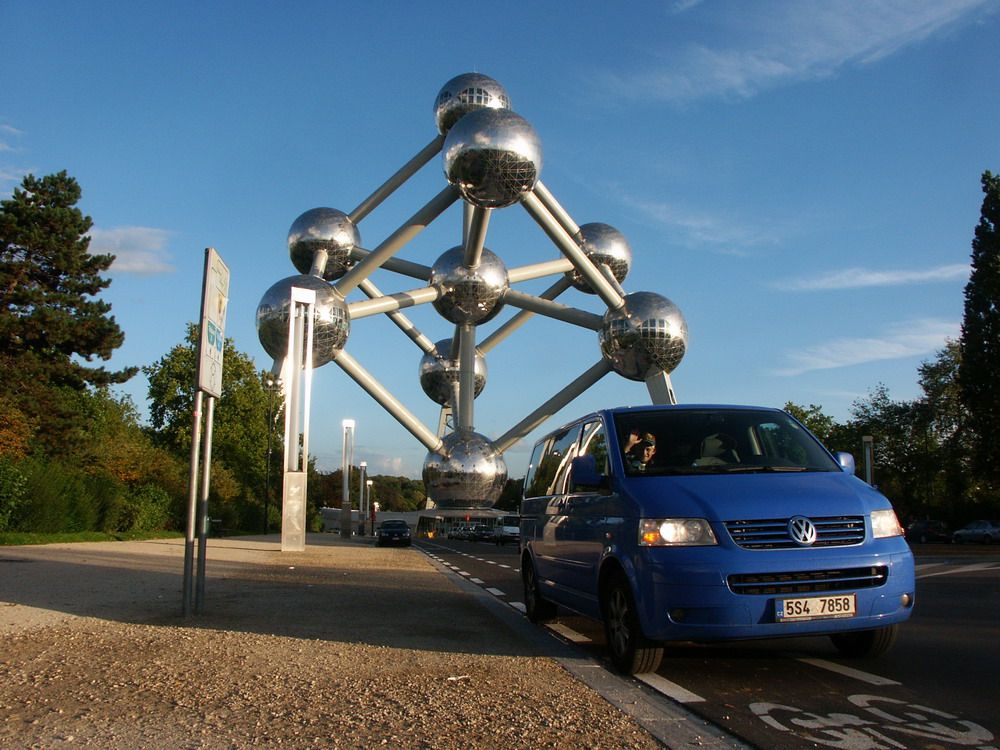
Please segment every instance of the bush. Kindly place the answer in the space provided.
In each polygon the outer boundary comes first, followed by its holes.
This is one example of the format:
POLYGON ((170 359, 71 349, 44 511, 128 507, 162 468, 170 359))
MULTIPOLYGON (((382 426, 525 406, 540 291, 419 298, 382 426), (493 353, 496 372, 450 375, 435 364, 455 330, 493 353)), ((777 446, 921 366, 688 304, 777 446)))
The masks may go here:
POLYGON ((169 494, 163 488, 150 484, 146 484, 133 489, 127 498, 121 520, 119 531, 153 531, 166 529, 170 523, 172 499, 169 494))
POLYGON ((11 525, 12 530, 47 533, 86 531, 95 530, 100 515, 100 503, 88 488, 86 478, 81 472, 58 462, 38 459, 28 459, 22 465, 26 479, 26 500, 19 509, 11 525))
POLYGON ((8 530, 12 518, 16 516, 25 499, 27 483, 24 475, 13 461, 6 457, 0 457, 0 532, 8 530))

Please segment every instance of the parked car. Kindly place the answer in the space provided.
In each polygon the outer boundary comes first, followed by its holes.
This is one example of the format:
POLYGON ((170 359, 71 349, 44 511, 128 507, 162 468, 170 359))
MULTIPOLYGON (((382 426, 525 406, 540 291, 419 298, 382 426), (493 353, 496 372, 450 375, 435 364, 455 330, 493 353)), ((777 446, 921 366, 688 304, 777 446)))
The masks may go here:
POLYGON ((525 479, 521 511, 521 566, 526 613, 533 622, 553 617, 560 606, 602 621, 613 664, 628 675, 657 669, 667 641, 712 641, 826 634, 843 655, 874 656, 886 651, 896 639, 898 625, 911 617, 915 593, 914 558, 889 500, 854 474, 854 459, 848 454, 832 454, 800 423, 782 410, 752 407, 673 405, 617 408, 592 413, 544 436, 534 447, 525 479))
POLYGON ((951 542, 952 536, 944 522, 937 520, 914 520, 907 526, 906 533, 906 537, 908 541, 917 543, 940 542, 951 542))
POLYGON ((959 543, 975 542, 987 544, 996 542, 1000 542, 1000 521, 996 520, 978 520, 970 523, 964 527, 955 531, 952 535, 952 542, 959 543))
POLYGON ((483 541, 492 539, 493 535, 493 530, 490 526, 483 524, 477 524, 472 527, 469 538, 473 541, 483 541))
POLYGON ((469 540, 471 533, 471 527, 464 525, 458 525, 451 528, 446 536, 448 539, 469 540))
POLYGON ((412 541, 410 528, 405 520, 385 520, 379 526, 377 531, 376 546, 386 546, 391 545, 410 546, 412 541))

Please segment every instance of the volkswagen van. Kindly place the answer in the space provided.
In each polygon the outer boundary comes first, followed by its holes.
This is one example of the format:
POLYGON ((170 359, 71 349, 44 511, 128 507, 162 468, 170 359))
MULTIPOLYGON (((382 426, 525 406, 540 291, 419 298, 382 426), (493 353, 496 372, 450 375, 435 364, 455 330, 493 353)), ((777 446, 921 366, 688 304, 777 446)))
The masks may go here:
POLYGON ((548 434, 535 444, 526 475, 521 510, 521 565, 527 616, 537 622, 553 617, 558 605, 603 621, 608 649, 616 669, 629 674, 656 670, 666 641, 709 641, 826 634, 845 656, 876 656, 892 646, 899 624, 911 616, 915 595, 913 558, 889 500, 854 474, 854 459, 847 453, 832 454, 800 423, 782 410, 743 406, 672 405, 617 408, 595 412, 548 434))

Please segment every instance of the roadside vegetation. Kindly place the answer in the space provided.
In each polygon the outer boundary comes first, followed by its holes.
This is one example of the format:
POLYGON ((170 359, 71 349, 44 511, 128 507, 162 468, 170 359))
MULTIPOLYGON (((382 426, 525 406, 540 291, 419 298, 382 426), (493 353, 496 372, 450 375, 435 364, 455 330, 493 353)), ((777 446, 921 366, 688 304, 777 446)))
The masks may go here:
MULTIPOLYGON (((133 401, 112 391, 140 371, 138 366, 111 371, 94 362, 107 362, 125 337, 100 294, 112 282, 104 276, 115 257, 88 252, 91 220, 76 207, 82 193, 75 179, 62 172, 40 178, 28 175, 10 198, 0 202, 0 366, 5 376, 0 380, 0 544, 138 538, 183 533, 186 516, 197 328, 193 323, 158 361, 140 367, 148 380, 149 422, 144 424, 133 401)), ((982 177, 984 197, 979 225, 975 227, 961 336, 918 367, 921 396, 913 401, 894 401, 885 385, 877 384, 851 407, 849 420, 839 424, 818 405, 784 404, 831 449, 854 452, 862 472, 862 436, 874 439, 874 481, 894 502, 901 518, 934 517, 956 525, 977 517, 1000 517, 1000 442, 991 439, 1000 414, 996 373, 1000 371, 1000 178, 986 171, 982 177)), ((225 530, 252 533, 279 529, 283 414, 270 377, 227 339, 222 397, 215 417, 210 513, 225 530)), ((425 500, 422 482, 410 478, 375 475, 371 495, 386 511, 418 510, 425 500)), ((308 508, 311 527, 319 528, 319 506, 339 505, 342 471, 322 473, 310 465, 308 508)), ((520 479, 512 479, 496 507, 516 511, 520 479)), ((361 472, 351 467, 351 496, 357 498, 361 472)))

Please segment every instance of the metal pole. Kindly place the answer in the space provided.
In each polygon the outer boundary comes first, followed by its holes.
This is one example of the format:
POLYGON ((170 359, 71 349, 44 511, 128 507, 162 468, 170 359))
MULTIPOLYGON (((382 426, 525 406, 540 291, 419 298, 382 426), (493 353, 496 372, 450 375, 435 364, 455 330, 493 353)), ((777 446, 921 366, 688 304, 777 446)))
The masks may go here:
POLYGON ((359 494, 358 498, 359 520, 359 526, 363 535, 364 529, 365 509, 364 498, 367 463, 362 460, 359 465, 359 494))
POLYGON ((350 213, 348 217, 352 223, 356 224, 364 218, 425 164, 439 152, 444 142, 444 135, 438 135, 416 155, 350 213))
POLYGON ((564 304, 516 291, 512 289, 507 289, 504 295, 504 303, 516 307, 592 330, 600 330, 603 325, 603 317, 596 314, 570 307, 564 304))
POLYGON ((459 343, 457 349, 459 368, 459 389, 457 407, 459 428, 468 430, 472 430, 474 426, 475 344, 475 326, 467 324, 457 326, 458 339, 459 343))
POLYGON ((208 514, 208 503, 211 469, 211 458, 215 399, 212 395, 208 397, 205 424, 205 438, 203 444, 202 479, 201 496, 198 509, 198 521, 201 532, 199 536, 197 578, 195 601, 195 612, 199 614, 203 611, 204 605, 207 541, 209 527, 208 514))
POLYGON ((188 513, 187 518, 182 596, 183 616, 190 616, 193 600, 193 578, 198 489, 198 464, 200 453, 201 431, 201 414, 203 398, 203 391, 196 389, 192 418, 192 440, 190 460, 189 491, 188 513))
POLYGON ((349 490, 350 467, 352 462, 353 433, 355 425, 354 419, 345 419, 342 421, 343 431, 342 472, 342 492, 340 522, 340 537, 349 539, 351 535, 351 504, 349 490))
MULTIPOLYGON (((504 340, 525 323, 535 314, 531 311, 522 309, 515 315, 480 343, 479 348, 484 355, 504 340)), ((572 286, 570 279, 564 276, 539 295, 539 299, 548 300, 553 300, 572 286)))

